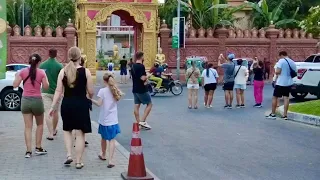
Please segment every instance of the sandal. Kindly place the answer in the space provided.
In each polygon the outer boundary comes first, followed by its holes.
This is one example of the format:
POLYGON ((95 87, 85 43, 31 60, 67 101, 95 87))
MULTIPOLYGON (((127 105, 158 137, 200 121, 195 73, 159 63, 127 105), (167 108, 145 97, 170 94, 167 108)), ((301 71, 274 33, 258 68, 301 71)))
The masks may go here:
POLYGON ((108 168, 112 168, 116 166, 114 164, 110 164, 106 167, 108 168))
POLYGON ((53 136, 57 136, 58 130, 56 130, 54 134, 53 135, 53 136))
POLYGON ((192 106, 188 106, 188 109, 192 109, 192 106))
POLYGON ((104 161, 108 160, 105 158, 104 159, 102 155, 98 155, 99 159, 103 161, 104 161))
POLYGON ((68 156, 66 162, 65 160, 64 165, 70 165, 73 161, 72 157, 70 156, 68 156))
POLYGON ((55 139, 53 138, 47 137, 46 139, 50 141, 53 141, 55 139))
POLYGON ((85 166, 84 165, 83 163, 76 163, 76 169, 81 169, 85 166))
POLYGON ((194 106, 194 109, 198 109, 198 107, 196 106, 194 106))

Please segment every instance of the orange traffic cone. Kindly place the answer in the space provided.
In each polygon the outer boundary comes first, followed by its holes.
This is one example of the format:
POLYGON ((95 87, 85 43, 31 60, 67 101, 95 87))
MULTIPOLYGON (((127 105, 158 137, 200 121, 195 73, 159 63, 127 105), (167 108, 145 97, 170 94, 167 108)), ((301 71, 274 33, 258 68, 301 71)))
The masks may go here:
POLYGON ((131 143, 131 150, 130 155, 128 168, 128 172, 125 172, 121 173, 121 177, 125 180, 154 180, 154 179, 151 175, 146 172, 146 170, 143 153, 142 148, 142 142, 139 136, 140 133, 139 128, 139 124, 134 122, 133 127, 133 131, 131 143))

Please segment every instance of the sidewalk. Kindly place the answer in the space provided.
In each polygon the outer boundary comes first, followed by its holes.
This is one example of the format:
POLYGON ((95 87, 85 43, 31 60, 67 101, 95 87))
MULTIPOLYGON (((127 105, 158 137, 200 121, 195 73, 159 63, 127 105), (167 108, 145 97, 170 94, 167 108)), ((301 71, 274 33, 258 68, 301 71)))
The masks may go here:
MULTIPOLYGON (((21 112, 9 112, 1 111, 0 122, 0 180, 51 180, 99 180, 103 179, 112 180, 122 180, 120 174, 126 171, 128 166, 128 153, 118 142, 114 159, 116 166, 111 169, 107 169, 107 161, 102 161, 97 158, 100 151, 100 137, 97 131, 97 125, 93 123, 92 125, 93 133, 87 135, 86 139, 90 143, 88 147, 86 147, 83 160, 85 165, 83 169, 79 170, 75 169, 74 162, 71 167, 65 167, 63 164, 66 158, 66 153, 63 140, 62 127, 61 129, 62 121, 59 122, 60 126, 58 131, 58 135, 54 141, 50 141, 46 140, 47 131, 45 125, 45 129, 43 139, 43 146, 48 152, 48 154, 43 156, 37 156, 33 153, 32 158, 28 159, 23 158, 26 149, 24 141, 24 124, 21 112)), ((34 143, 35 139, 34 134, 32 137, 34 143)), ((36 126, 34 121, 34 131, 36 126)))

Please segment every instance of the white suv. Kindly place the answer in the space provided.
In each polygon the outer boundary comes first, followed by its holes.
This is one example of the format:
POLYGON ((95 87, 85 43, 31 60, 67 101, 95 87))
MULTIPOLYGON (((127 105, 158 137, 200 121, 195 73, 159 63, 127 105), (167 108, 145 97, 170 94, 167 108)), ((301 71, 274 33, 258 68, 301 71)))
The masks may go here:
POLYGON ((316 54, 314 54, 310 56, 303 62, 296 62, 297 70, 297 77, 294 78, 294 84, 292 87, 291 95, 296 98, 300 99, 304 99, 308 94, 316 95, 319 100, 320 98, 320 53, 316 54))
POLYGON ((24 68, 29 67, 29 65, 23 64, 9 64, 5 66, 7 69, 6 74, 6 78, 0 80, 0 106, 4 108, 5 110, 14 111, 20 110, 21 104, 21 97, 23 90, 22 83, 19 88, 15 89, 13 87, 13 82, 15 78, 15 74, 20 70, 24 68))

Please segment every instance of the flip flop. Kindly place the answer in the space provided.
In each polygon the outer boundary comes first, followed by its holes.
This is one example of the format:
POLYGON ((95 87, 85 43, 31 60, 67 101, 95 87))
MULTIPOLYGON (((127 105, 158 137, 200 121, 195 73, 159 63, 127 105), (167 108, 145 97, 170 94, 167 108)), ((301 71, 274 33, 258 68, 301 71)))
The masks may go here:
POLYGON ((116 166, 112 164, 111 164, 110 164, 106 167, 108 168, 112 168, 116 166))
POLYGON ((55 139, 53 138, 47 137, 46 139, 50 141, 53 141, 55 139))
POLYGON ((64 165, 70 165, 73 161, 72 157, 68 156, 66 162, 65 160, 64 165))
POLYGON ((57 136, 58 130, 56 130, 56 131, 53 135, 53 136, 57 136))
POLYGON ((106 158, 104 158, 100 155, 98 155, 99 159, 103 161, 106 161, 106 158))

